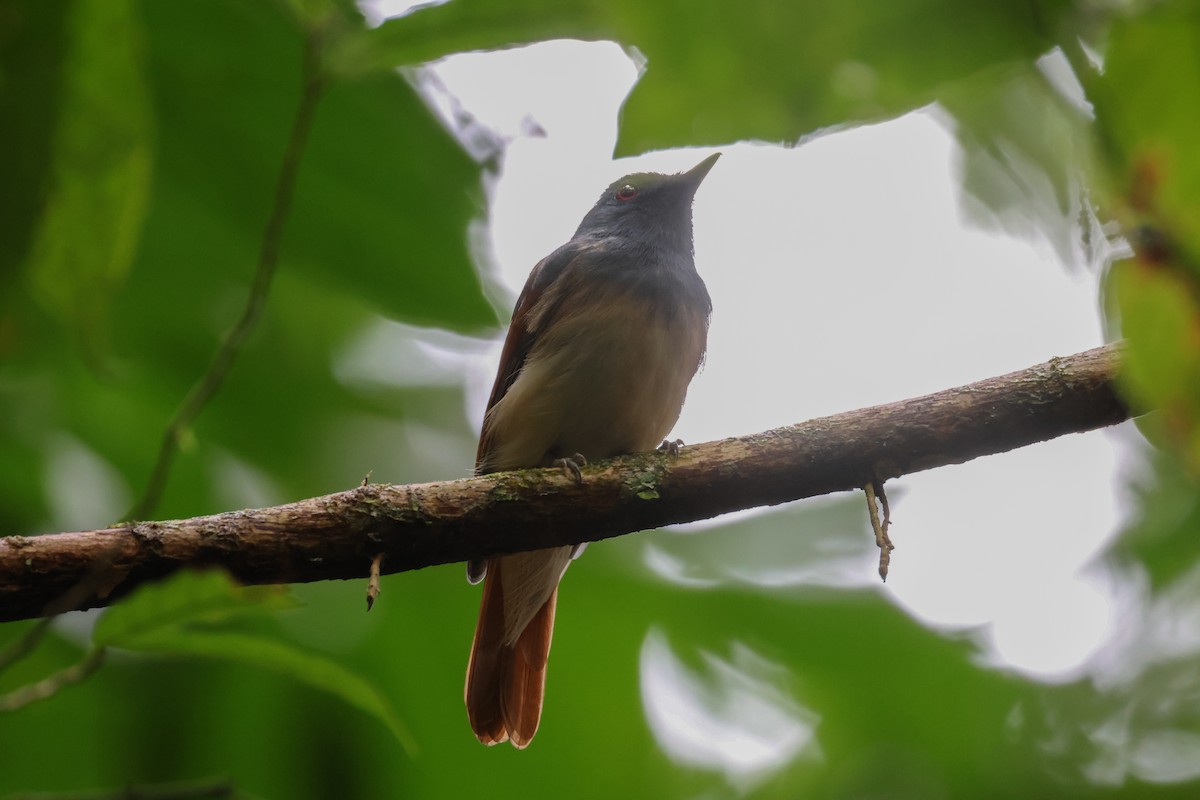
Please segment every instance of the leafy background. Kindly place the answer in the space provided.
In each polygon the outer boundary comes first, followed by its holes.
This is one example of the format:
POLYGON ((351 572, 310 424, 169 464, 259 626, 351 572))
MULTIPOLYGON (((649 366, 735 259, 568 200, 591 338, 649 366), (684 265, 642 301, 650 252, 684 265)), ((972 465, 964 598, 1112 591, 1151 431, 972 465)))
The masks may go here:
MULTIPOLYGON (((1194 3, 997 2, 727 3, 454 0, 368 29, 349 3, 210 0, 2 0, 0 29, 0 532, 22 534, 104 526, 120 518, 148 476, 163 428, 244 305, 296 103, 305 36, 319 28, 329 82, 304 159, 267 312, 221 392, 188 434, 155 516, 182 517, 327 493, 372 477, 395 482, 461 477, 474 449, 459 384, 342 381, 333 366, 351 344, 383 319, 480 338, 497 335, 503 316, 490 292, 487 260, 467 232, 487 214, 482 170, 437 120, 398 67, 457 53, 563 37, 617 41, 653 59, 623 109, 618 152, 742 140, 793 141, 822 129, 889 118, 935 101, 953 118, 966 155, 964 181, 982 223, 1044 236, 1061 252, 1102 261, 1118 235, 1133 255, 1109 270, 1105 296, 1113 329, 1130 339, 1126 385, 1134 403, 1162 410, 1140 423, 1154 450, 1154 471, 1137 486, 1141 508, 1106 558, 1138 568, 1153 588, 1123 679, 1046 686, 976 664, 972 643, 927 630, 872 592, 670 587, 628 567, 630 541, 596 549, 572 571, 572 623, 556 632, 556 671, 540 738, 528 752, 481 748, 468 733, 460 700, 466 647, 478 600, 453 566, 385 579, 386 602, 365 616, 358 584, 296 586, 291 594, 234 588, 218 576, 188 576, 137 595, 100 618, 70 615, 29 655, 0 672, 0 692, 27 685, 104 646, 107 663, 84 684, 0 717, 0 792, 74 792, 138 783, 215 782, 244 797, 445 796, 470 791, 541 796, 1194 797, 1196 772, 1154 770, 1156 751, 1194 752, 1200 739, 1197 603, 1200 344, 1198 325, 1200 142, 1200 11, 1194 3), (818 717, 819 757, 790 757, 766 778, 716 772, 660 749, 646 722, 639 665, 657 647, 675 650, 680 677, 718 718, 787 702, 762 687, 782 686, 818 717), (1034 64, 1057 47, 1075 71, 1090 102, 1085 112, 1063 103, 1034 64), (738 642, 788 668, 782 676, 757 663, 738 642), (736 674, 744 705, 720 708, 736 674)), ((710 544, 787 536, 798 527, 857 527, 857 504, 827 500, 705 532, 710 544)), ((16 642, 34 623, 0 626, 0 642, 16 642)), ((417 355, 386 368, 418 371, 417 355)))

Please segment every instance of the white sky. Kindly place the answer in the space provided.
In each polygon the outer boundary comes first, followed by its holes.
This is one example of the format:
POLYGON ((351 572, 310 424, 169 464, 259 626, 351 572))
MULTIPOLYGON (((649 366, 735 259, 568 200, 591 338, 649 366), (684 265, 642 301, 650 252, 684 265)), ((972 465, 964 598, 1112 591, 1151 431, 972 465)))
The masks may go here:
MULTIPOLYGON (((509 141, 492 197, 490 238, 500 278, 514 299, 533 264, 568 238, 604 186, 624 173, 643 170, 675 171, 689 167, 716 148, 725 153, 698 192, 694 209, 697 265, 715 301, 708 356, 673 435, 695 443, 935 391, 1102 344, 1095 276, 1057 264, 1050 248, 965 227, 959 208, 955 141, 931 114, 917 113, 891 122, 827 136, 794 148, 746 144, 656 153, 614 163, 611 158, 620 103, 637 78, 636 68, 616 44, 563 41, 498 53, 454 56, 437 66, 437 75, 464 108, 509 141), (546 136, 522 135, 533 120, 546 136)), ((885 593, 919 617, 940 627, 991 625, 985 648, 991 660, 1046 677, 1071 675, 1106 637, 1111 613, 1103 579, 1078 574, 1116 528, 1114 445, 1105 433, 1071 437, 963 465, 902 478, 903 496, 894 507, 897 548, 885 593)), ((471 413, 481 416, 486 400, 476 396, 471 413)), ((490 371, 476 391, 485 394, 490 371)))

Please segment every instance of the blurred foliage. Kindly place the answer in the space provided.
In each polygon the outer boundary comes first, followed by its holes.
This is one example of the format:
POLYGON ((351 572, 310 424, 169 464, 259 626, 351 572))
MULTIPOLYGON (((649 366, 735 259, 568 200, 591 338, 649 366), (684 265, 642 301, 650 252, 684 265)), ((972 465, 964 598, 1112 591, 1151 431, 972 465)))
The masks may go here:
POLYGON ((1195 479, 1200 473, 1200 300, 1200 174, 1195 144, 1200 138, 1200 72, 1194 59, 1200 45, 1200 7, 1193 3, 1163 5, 1135 19, 1121 19, 1113 26, 1103 82, 1096 79, 1097 129, 1109 168, 1111 209, 1131 234, 1134 257, 1114 271, 1111 287, 1122 326, 1130 345, 1130 364, 1125 376, 1127 389, 1143 406, 1160 412, 1144 426, 1155 440, 1177 450, 1195 479))
POLYGON ((1091 158, 1088 111, 1068 98, 1048 78, 1048 72, 1069 81, 1072 77, 1066 62, 1055 55, 1001 67, 960 83, 939 99, 963 148, 962 181, 966 199, 965 206, 976 224, 1045 241, 1064 264, 1075 264, 1085 260, 1096 264, 1107 254, 1104 247, 1090 238, 1102 235, 1093 230, 1092 207, 1082 178, 1091 158))
POLYGON ((481 0, 456 0, 389 22, 346 48, 340 62, 348 69, 426 61, 454 52, 485 49, 552 38, 612 39, 641 52, 648 68, 623 107, 619 155, 667 146, 708 145, 747 139, 786 142, 825 127, 879 119, 931 102, 949 85, 983 69, 1025 57, 1034 58, 1053 44, 1050 35, 1069 3, 1052 0, 1017 5, 989 0, 973 4, 969 12, 951 0, 868 0, 848 6, 838 0, 814 0, 802 3, 640 2, 636 0, 517 0, 501 6, 481 0), (919 58, 912 46, 920 41, 919 58))
MULTIPOLYGON (((210 574, 147 588, 104 614, 68 615, 32 655, 0 671, 0 693, 28 684, 79 660, 88 641, 110 648, 109 663, 87 682, 0 719, 0 791, 68 791, 229 777, 240 793, 263 798, 451 796, 480 783, 497 796, 654 797, 1192 797, 1195 776, 1169 755, 1196 751, 1200 714, 1194 617, 1200 596, 1195 542, 1200 506, 1200 150, 1200 6, 1185 2, 874 0, 858 3, 647 3, 640 0, 455 0, 368 28, 346 0, 0 0, 0 533, 23 534, 112 523, 145 482, 163 427, 245 302, 300 88, 301 44, 317 30, 331 79, 306 153, 266 317, 186 441, 158 515, 187 516, 341 490, 372 469, 376 480, 429 480, 465 474, 473 447, 456 380, 412 381, 426 327, 490 336, 499 322, 469 249, 468 224, 486 214, 480 172, 394 66, 557 37, 616 40, 645 60, 645 72, 623 110, 619 151, 751 139, 792 142, 825 128, 863 124, 938 102, 963 143, 963 177, 976 221, 1040 235, 1058 253, 1100 262, 1127 245, 1134 256, 1110 273, 1111 315, 1129 340, 1128 392, 1152 414, 1142 427, 1162 450, 1137 493, 1143 509, 1113 559, 1143 572, 1155 590, 1116 670, 1066 686, 1045 687, 974 663, 974 645, 930 631, 842 577, 861 554, 836 534, 863 524, 855 507, 821 503, 685 535, 609 542, 576 565, 561 609, 543 733, 529 752, 481 748, 469 734, 461 701, 464 664, 477 602, 454 566, 385 578, 380 605, 364 616, 362 585, 295 586, 298 608, 275 592, 241 591, 210 574), (373 383, 346 377, 347 353, 381 331, 408 360, 373 383), (717 733, 687 744, 663 735, 673 707, 717 733), (788 530, 818 530, 804 550, 786 547, 788 530), (714 745, 754 756, 740 765, 719 757, 714 745), (667 690, 648 692, 661 674, 676 676, 667 690)), ((0 625, 0 646, 18 640, 33 623, 0 625)))

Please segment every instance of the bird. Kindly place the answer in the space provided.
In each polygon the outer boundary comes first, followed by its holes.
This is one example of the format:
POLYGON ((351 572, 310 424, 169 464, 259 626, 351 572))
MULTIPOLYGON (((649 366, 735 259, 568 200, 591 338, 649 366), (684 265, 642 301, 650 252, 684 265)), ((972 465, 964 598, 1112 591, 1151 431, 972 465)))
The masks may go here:
MULTIPOLYGON (((568 241, 534 266, 516 302, 480 435, 474 472, 478 475, 519 468, 562 466, 582 481, 580 468, 586 461, 651 450, 663 443, 680 415, 689 384, 704 360, 712 303, 694 260, 692 210, 694 194, 721 154, 716 152, 689 170, 675 174, 646 172, 626 175, 607 187, 568 241)), ((477 738, 488 746, 508 741, 520 750, 530 745, 540 722, 559 580, 583 547, 562 546, 467 562, 468 581, 485 582, 467 669, 465 699, 469 721, 477 738)))

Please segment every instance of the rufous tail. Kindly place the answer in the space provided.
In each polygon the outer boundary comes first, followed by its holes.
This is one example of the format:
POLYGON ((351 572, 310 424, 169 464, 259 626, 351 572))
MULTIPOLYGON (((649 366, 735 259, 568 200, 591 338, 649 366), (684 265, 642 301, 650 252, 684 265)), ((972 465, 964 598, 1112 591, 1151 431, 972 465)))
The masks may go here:
POLYGON ((513 644, 505 644, 504 597, 500 575, 501 559, 493 559, 488 562, 479 616, 472 646, 466 678, 465 697, 469 720, 477 738, 487 745, 508 741, 521 750, 528 745, 537 731, 542 710, 546 665, 552 637, 557 593, 555 589, 513 644))

